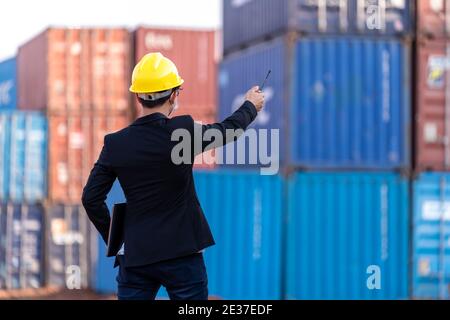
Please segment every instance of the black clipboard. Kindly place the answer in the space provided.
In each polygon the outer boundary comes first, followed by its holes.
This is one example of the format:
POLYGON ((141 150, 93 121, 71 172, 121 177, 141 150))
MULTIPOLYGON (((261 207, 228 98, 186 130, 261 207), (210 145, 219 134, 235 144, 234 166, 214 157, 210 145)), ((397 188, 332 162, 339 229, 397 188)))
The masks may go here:
POLYGON ((127 207, 126 203, 114 204, 110 226, 108 240, 107 257, 115 257, 118 253, 122 246, 124 242, 124 223, 126 211, 126 207, 127 207))

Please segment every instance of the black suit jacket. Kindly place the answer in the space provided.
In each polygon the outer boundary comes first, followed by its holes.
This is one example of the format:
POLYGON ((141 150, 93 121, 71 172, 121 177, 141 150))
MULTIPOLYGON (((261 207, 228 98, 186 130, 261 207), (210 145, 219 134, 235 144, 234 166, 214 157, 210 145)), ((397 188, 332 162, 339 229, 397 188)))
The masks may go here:
MULTIPOLYGON (((127 201, 127 213, 125 219, 124 241, 125 245, 125 266, 141 266, 192 254, 215 244, 214 240, 196 194, 191 164, 174 164, 171 160, 172 149, 180 141, 171 141, 172 133, 177 129, 183 129, 191 134, 192 140, 190 154, 192 158, 206 149, 212 142, 203 142, 198 150, 194 149, 194 131, 203 134, 209 129, 217 129, 225 135, 227 129, 245 129, 257 117, 257 111, 254 105, 247 101, 239 109, 223 122, 209 125, 197 125, 190 116, 183 116, 170 119, 159 113, 140 118, 128 127, 116 133, 107 135, 104 140, 104 145, 99 158, 92 170, 83 192, 82 201, 88 215, 106 243, 108 238, 110 215, 105 200, 114 182, 118 177, 127 201)), ((225 137, 222 141, 214 141, 214 148, 231 141, 225 137)))

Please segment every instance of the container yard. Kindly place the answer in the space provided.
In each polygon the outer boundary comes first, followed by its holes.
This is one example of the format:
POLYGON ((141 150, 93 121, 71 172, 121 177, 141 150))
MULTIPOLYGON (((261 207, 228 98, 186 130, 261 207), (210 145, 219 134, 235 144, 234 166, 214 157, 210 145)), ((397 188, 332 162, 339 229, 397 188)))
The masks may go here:
MULTIPOLYGON (((118 300, 118 281, 126 267, 115 268, 115 257, 107 257, 108 248, 94 225, 93 212, 114 212, 114 205, 134 199, 147 210, 144 215, 156 217, 147 230, 164 220, 191 224, 192 236, 198 243, 207 222, 216 245, 195 250, 203 254, 207 275, 209 300, 450 300, 450 23, 449 1, 386 1, 214 0, 219 9, 217 27, 192 27, 137 20, 129 25, 50 25, 32 32, 27 39, 16 44, 16 54, 0 59, 0 300, 32 299, 41 300, 118 300), (199 156, 191 167, 175 167, 180 176, 154 181, 152 188, 171 180, 158 200, 136 196, 143 180, 127 190, 122 171, 131 176, 134 168, 168 170, 169 164, 157 165, 109 147, 106 136, 119 132, 124 141, 132 136, 131 127, 156 127, 188 118, 205 125, 223 121, 249 100, 248 89, 260 85, 255 94, 265 95, 265 105, 242 138, 199 156), (160 95, 169 90, 170 115, 142 106, 130 88, 149 53, 158 53, 171 60, 184 84, 144 93, 160 95), (180 221, 159 215, 154 203, 176 206, 192 190, 196 191, 183 208, 193 205, 206 218, 206 222, 188 210, 180 221), (196 183, 179 194, 183 174, 196 183), (263 174, 269 164, 278 169, 272 174, 263 174), (252 147, 252 133, 257 136, 257 147, 252 147), (85 188, 89 177, 98 183, 85 188), (244 148, 244 155, 239 153, 240 142, 244 148), (172 105, 174 93, 180 96, 172 105)), ((162 286, 156 296, 157 301, 173 298, 170 286, 162 286)), ((123 224, 143 226, 135 216, 125 215, 123 224)), ((138 138, 145 142, 160 136, 170 136, 166 129, 152 136, 138 138)), ((142 152, 147 157, 157 154, 157 144, 142 152)), ((133 252, 124 244, 125 260, 133 252)), ((245 121, 235 117, 227 126, 245 121)), ((139 143, 128 141, 126 151, 139 143)))

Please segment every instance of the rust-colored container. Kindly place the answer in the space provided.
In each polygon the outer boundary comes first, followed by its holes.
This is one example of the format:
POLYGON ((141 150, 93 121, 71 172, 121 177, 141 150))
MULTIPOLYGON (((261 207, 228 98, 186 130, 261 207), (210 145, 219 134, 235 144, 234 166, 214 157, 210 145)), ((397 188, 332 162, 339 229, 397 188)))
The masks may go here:
MULTIPOLYGON (((179 72, 185 81, 182 92, 179 97, 180 107, 189 106, 194 106, 197 111, 207 116, 215 114, 217 100, 217 50, 218 40, 216 31, 190 30, 166 29, 140 27, 135 32, 135 56, 137 62, 146 54, 152 52, 160 52, 172 60, 177 66, 179 72)), ((137 116, 140 116, 140 106, 137 109, 137 116)))
POLYGON ((415 163, 416 169, 420 171, 427 170, 431 170, 446 171, 450 170, 450 73, 447 72, 450 53, 450 40, 428 40, 422 39, 418 41, 417 85, 416 132, 416 142, 415 163))
POLYGON ((84 116, 72 115, 67 116, 61 115, 51 115, 49 118, 49 199, 56 203, 75 204, 80 202, 82 191, 92 168, 100 153, 103 143, 105 134, 117 131, 125 127, 129 124, 128 116, 120 116, 82 115, 84 116))
POLYGON ((111 114, 124 114, 133 111, 128 107, 131 103, 128 91, 131 69, 131 35, 126 29, 64 29, 50 28, 19 48, 18 59, 18 81, 19 85, 18 104, 20 109, 47 109, 50 114, 63 114, 69 112, 73 114, 79 114, 87 112, 107 112, 111 114))
POLYGON ((417 22, 418 34, 422 36, 429 37, 439 38, 440 37, 446 37, 450 36, 450 1, 446 0, 417 0, 417 13, 418 20, 417 22))

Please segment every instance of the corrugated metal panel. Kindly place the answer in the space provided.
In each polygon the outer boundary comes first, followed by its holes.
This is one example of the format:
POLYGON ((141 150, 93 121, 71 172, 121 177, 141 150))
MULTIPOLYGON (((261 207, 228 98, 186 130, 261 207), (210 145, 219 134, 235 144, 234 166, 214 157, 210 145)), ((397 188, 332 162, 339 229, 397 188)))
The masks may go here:
POLYGON ((18 112, 8 112, 0 114, 0 122, 3 129, 0 132, 1 147, 3 151, 0 161, 1 166, 0 175, 1 194, 0 198, 4 200, 10 200, 17 203, 23 202, 32 203, 45 199, 47 195, 47 122, 46 118, 43 114, 35 112, 18 112))
MULTIPOLYGON (((209 291, 211 296, 217 296, 227 299, 281 299, 281 265, 282 181, 278 176, 260 176, 258 172, 220 171, 214 172, 195 172, 194 176, 200 202, 214 234, 217 245, 206 250, 205 257, 209 281, 209 291)), ((116 292, 115 276, 117 271, 112 269, 113 259, 106 259, 103 241, 99 239, 99 251, 96 289, 101 292, 116 292)), ((123 202, 125 198, 117 182, 108 196, 108 206, 111 210, 113 204, 123 202)), ((161 290, 159 297, 167 297, 165 290, 161 290)))
POLYGON ((212 173, 199 173, 195 175, 196 187, 201 205, 210 224, 217 243, 215 247, 207 250, 205 255, 208 272, 210 295, 229 299, 281 299, 281 266, 282 180, 277 176, 262 176, 257 172, 220 171, 212 173))
POLYGON ((450 150, 447 142, 450 137, 450 127, 448 126, 450 114, 450 96, 447 95, 450 91, 449 73, 447 72, 448 64, 448 56, 450 53, 450 42, 446 40, 430 40, 420 39, 418 42, 417 80, 416 87, 417 102, 416 113, 416 130, 415 167, 419 170, 429 170, 446 171, 450 170, 450 150))
POLYGON ((0 200, 4 201, 8 199, 9 193, 9 185, 10 163, 10 135, 11 131, 10 120, 10 113, 4 111, 0 113, 0 154, 3 156, 0 156, 0 200))
POLYGON ((47 264, 46 268, 48 285, 66 288, 88 288, 90 279, 90 261, 91 257, 90 250, 90 241, 91 225, 86 213, 82 207, 78 205, 55 205, 48 208, 47 217, 48 236, 47 253, 47 264))
POLYGON ((98 158, 103 144, 105 135, 122 129, 129 124, 129 120, 128 116, 119 115, 111 116, 108 114, 94 114, 81 116, 65 115, 59 116, 52 115, 48 117, 49 125, 49 171, 49 197, 53 202, 71 204, 76 204, 80 202, 82 190, 94 165, 98 158))
POLYGON ((0 250, 1 254, 0 263, 0 288, 7 289, 32 288, 40 288, 43 284, 43 227, 44 211, 41 205, 0 204, 0 250))
POLYGON ((69 112, 79 115, 88 111, 103 112, 108 111, 111 115, 118 114, 131 114, 130 101, 130 96, 127 90, 129 84, 131 64, 131 35, 126 29, 116 28, 107 29, 73 28, 49 28, 42 33, 19 48, 18 61, 19 89, 19 109, 46 109, 53 113, 63 114, 69 112))
MULTIPOLYGON (((96 292, 104 294, 117 293, 117 285, 116 278, 118 270, 113 268, 114 264, 114 258, 107 258, 106 246, 102 238, 98 234, 97 241, 98 245, 96 263, 93 269, 95 273, 92 279, 92 287, 96 292)), ((106 202, 110 212, 112 212, 114 204, 127 202, 125 196, 118 180, 117 179, 108 195, 106 202)))
POLYGON ((47 119, 43 114, 35 113, 26 113, 26 135, 25 139, 26 143, 25 150, 24 191, 24 197, 27 202, 31 203, 45 199, 47 196, 47 150, 48 135, 47 119))
POLYGON ((17 105, 17 93, 16 84, 17 80, 16 69, 16 58, 13 58, 0 62, 0 111, 5 110, 11 110, 16 109, 17 105))
MULTIPOLYGON (((230 56, 223 61, 220 68, 219 83, 219 110, 220 120, 225 119, 241 106, 245 99, 246 92, 255 85, 260 85, 269 70, 273 71, 265 87, 266 105, 250 128, 254 129, 279 130, 280 140, 280 162, 284 159, 285 142, 286 128, 285 124, 289 103, 286 94, 288 85, 284 68, 291 64, 287 58, 288 50, 284 39, 277 39, 271 42, 256 46, 237 54, 230 56)), ((234 164, 238 163, 238 155, 244 151, 238 144, 245 142, 243 136, 238 143, 233 143, 217 150, 216 155, 223 156, 221 162, 231 164, 226 160, 230 152, 234 153, 234 164)), ((257 151, 246 147, 245 152, 245 163, 249 165, 261 165, 261 160, 258 156, 257 151), (254 158, 258 161, 249 161, 254 158)), ((272 150, 271 140, 260 138, 262 142, 269 142, 268 154, 276 153, 276 149, 272 150)))
POLYGON ((22 202, 24 199, 25 153, 25 149, 26 145, 25 141, 26 135, 26 122, 24 113, 13 113, 11 116, 11 127, 10 172, 10 200, 17 202, 22 202))
POLYGON ((450 299, 450 179, 450 175, 443 173, 422 174, 413 184, 414 200, 413 204, 414 214, 413 261, 413 298, 430 299, 450 299))
POLYGON ((410 45, 397 40, 374 40, 346 37, 342 38, 316 39, 310 38, 300 41, 297 46, 297 61, 295 69, 298 75, 295 84, 292 130, 293 140, 293 162, 301 166, 317 168, 377 168, 388 169, 408 167, 410 163, 409 154, 410 140, 410 86, 409 65, 410 45))
POLYGON ((427 37, 448 37, 450 34, 450 26, 449 21, 450 11, 449 2, 446 0, 418 0, 417 3, 417 19, 418 17, 417 26, 417 31, 419 35, 427 37))
POLYGON ((317 173, 303 174, 295 174, 289 183, 289 204, 286 287, 288 299, 408 299, 408 232, 409 228, 408 213, 408 181, 395 174, 349 173, 317 173), (376 289, 378 279, 380 287, 376 289))
POLYGON ((7 241, 6 240, 6 236, 8 228, 6 223, 7 221, 7 214, 6 203, 0 203, 0 290, 6 289, 7 281, 7 274, 6 257, 7 249, 6 245, 7 241))
POLYGON ((377 35, 407 35, 412 32, 414 1, 391 1, 377 0, 373 1, 357 0, 339 1, 297 0, 224 0, 224 48, 225 54, 256 41, 261 41, 288 31, 296 31, 311 34, 354 34, 377 35))
MULTIPOLYGON (((280 129, 280 163, 316 169, 321 168, 395 169, 409 166, 410 130, 410 88, 409 65, 410 45, 399 40, 371 39, 362 39, 358 37, 308 37, 296 40, 280 38, 229 56, 222 63, 220 75, 220 119, 224 118, 239 106, 246 91, 252 86, 262 82, 268 69, 272 69, 273 73, 267 84, 266 91, 267 104, 264 111, 260 113, 254 125, 258 129, 280 129)), ((246 161, 252 151, 247 149, 246 161)), ((269 149, 271 155, 273 146, 270 142, 269 149)), ((237 144, 224 148, 235 148, 237 144)))
MULTIPOLYGON (((150 52, 160 52, 172 60, 176 65, 180 74, 185 81, 182 92, 179 97, 180 108, 173 115, 180 115, 194 113, 200 113, 205 117, 214 117, 216 111, 217 87, 216 83, 217 75, 217 61, 215 60, 216 42, 216 31, 151 28, 141 27, 135 31, 136 55, 136 61, 138 61, 146 54, 150 52)), ((138 105, 138 116, 140 116, 138 105)))
MULTIPOLYGON (((48 70, 46 62, 47 56, 47 32, 45 31, 34 38, 18 49, 17 62, 18 104, 18 108, 23 109, 45 109, 49 90, 57 90, 61 91, 61 86, 56 87, 55 83, 49 89, 47 78, 51 76, 51 70, 48 70)), ((60 66, 62 63, 61 59, 56 60, 54 56, 48 55, 52 61, 59 61, 60 66)), ((55 42, 51 45, 61 47, 61 42, 55 42)), ((66 101, 60 100, 58 105, 64 105, 66 101)), ((59 69, 63 67, 61 65, 59 69)))

